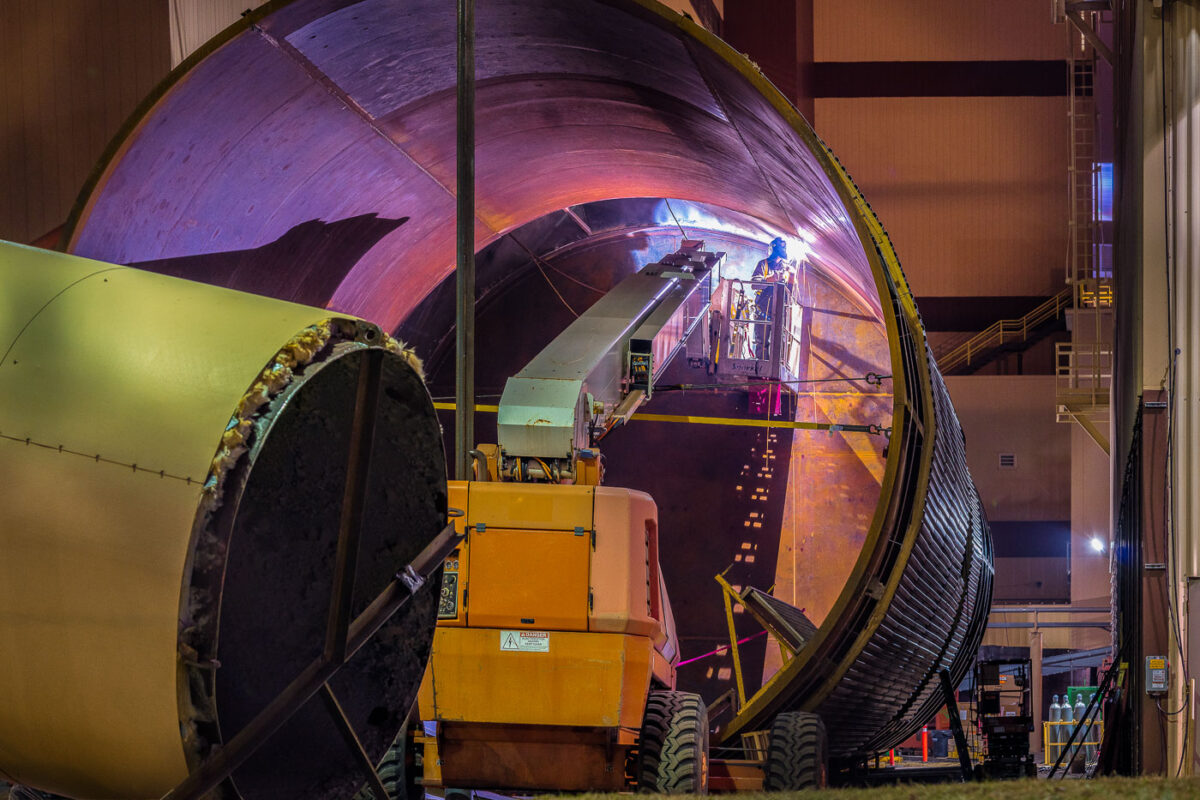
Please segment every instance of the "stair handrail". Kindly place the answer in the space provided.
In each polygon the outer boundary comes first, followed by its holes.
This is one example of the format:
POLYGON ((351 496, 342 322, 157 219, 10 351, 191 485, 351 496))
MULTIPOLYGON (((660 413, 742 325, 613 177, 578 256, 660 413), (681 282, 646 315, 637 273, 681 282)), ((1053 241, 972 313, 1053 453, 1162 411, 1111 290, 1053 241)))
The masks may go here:
POLYGON ((966 340, 937 359, 939 369, 945 373, 964 365, 970 365, 974 357, 1014 340, 1024 341, 1028 339, 1029 333, 1048 320, 1060 316, 1063 309, 1071 306, 1074 292, 1073 287, 1067 287, 1018 319, 1001 319, 966 340), (1010 339, 1006 338, 1006 334, 1012 334, 1014 338, 1010 339))

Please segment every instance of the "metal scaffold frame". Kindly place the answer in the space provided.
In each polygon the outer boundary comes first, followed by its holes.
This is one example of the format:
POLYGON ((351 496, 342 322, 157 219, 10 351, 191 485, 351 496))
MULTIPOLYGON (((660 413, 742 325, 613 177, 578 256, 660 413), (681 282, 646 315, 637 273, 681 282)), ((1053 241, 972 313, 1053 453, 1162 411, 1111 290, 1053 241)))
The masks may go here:
POLYGON ((1108 451, 1109 403, 1112 369, 1112 330, 1113 284, 1112 266, 1100 256, 1106 241, 1102 209, 1101 171, 1097 158, 1097 112, 1095 94, 1097 54, 1111 60, 1111 53, 1094 31, 1102 13, 1091 6, 1079 9, 1067 3, 1069 45, 1068 70, 1068 109, 1070 153, 1068 167, 1068 193, 1069 215, 1066 281, 1073 291, 1070 315, 1071 341, 1058 343, 1055 349, 1056 375, 1056 418, 1058 422, 1078 422, 1107 454, 1108 451))

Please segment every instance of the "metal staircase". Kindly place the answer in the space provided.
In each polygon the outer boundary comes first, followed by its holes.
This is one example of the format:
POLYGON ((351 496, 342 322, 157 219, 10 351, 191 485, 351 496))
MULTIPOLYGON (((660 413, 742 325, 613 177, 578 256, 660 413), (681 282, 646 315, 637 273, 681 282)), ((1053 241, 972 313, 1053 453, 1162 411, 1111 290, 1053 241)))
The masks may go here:
POLYGON ((999 320, 980 332, 960 343, 937 357, 938 366, 942 373, 948 375, 974 371, 990 361, 1000 352, 1016 345, 1030 344, 1039 339, 1046 329, 1046 323, 1062 317, 1064 311, 1072 306, 1073 290, 1066 288, 1020 318, 999 320))

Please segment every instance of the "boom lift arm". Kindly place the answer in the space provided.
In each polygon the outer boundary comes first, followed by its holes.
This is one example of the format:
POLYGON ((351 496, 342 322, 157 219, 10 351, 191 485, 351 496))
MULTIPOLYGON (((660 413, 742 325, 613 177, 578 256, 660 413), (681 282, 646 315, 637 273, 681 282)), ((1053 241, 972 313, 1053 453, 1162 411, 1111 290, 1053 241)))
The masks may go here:
POLYGON ((501 479, 575 480, 578 459, 595 459, 592 447, 598 436, 628 419, 640 405, 651 397, 656 379, 669 364, 700 321, 707 319, 712 295, 712 270, 725 254, 706 252, 702 241, 684 239, 678 251, 626 278, 571 324, 505 386, 498 409, 499 472, 501 479))

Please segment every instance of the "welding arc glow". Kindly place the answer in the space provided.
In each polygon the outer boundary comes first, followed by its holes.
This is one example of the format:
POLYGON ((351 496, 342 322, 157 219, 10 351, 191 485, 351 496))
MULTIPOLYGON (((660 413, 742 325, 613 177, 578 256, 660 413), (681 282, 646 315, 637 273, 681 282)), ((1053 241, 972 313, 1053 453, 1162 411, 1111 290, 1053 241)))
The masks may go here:
POLYGON ((1105 544, 1097 535, 1090 538, 1090 545, 1095 552, 1104 552, 1105 548, 1105 544))
POLYGON ((683 229, 718 231, 761 244, 761 253, 765 258, 769 249, 768 242, 777 237, 783 238, 787 244, 788 258, 797 263, 807 261, 812 253, 812 244, 816 238, 810 231, 802 229, 789 233, 759 220, 757 226, 747 220, 737 221, 719 215, 719 209, 704 208, 699 204, 677 199, 663 199, 655 212, 656 223, 663 225, 676 225, 683 229))

